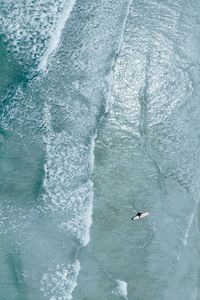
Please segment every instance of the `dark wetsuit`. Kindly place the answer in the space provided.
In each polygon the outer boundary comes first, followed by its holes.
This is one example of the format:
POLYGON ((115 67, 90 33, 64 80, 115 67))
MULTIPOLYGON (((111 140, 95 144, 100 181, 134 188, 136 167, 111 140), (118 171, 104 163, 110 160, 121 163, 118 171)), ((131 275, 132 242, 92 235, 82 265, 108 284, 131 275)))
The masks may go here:
POLYGON ((131 220, 135 220, 133 219, 137 216, 140 218, 143 212, 138 212, 135 216, 131 218, 131 220))

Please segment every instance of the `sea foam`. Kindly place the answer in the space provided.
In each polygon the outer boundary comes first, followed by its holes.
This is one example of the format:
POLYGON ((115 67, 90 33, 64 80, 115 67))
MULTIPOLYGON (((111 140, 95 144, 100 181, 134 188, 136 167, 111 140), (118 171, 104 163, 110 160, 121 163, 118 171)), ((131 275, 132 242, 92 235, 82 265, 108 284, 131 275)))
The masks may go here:
POLYGON ((129 299, 127 297, 128 294, 127 289, 127 283, 125 281, 117 280, 116 279, 117 286, 116 288, 112 290, 112 293, 125 298, 125 299, 129 299))
POLYGON ((51 56, 57 48, 59 44, 62 32, 66 23, 69 18, 74 6, 76 2, 76 0, 72 0, 68 2, 67 2, 55 27, 53 32, 52 32, 50 40, 48 44, 48 47, 42 57, 39 64, 38 68, 44 71, 46 70, 47 64, 49 61, 50 54, 51 56))
POLYGON ((46 103, 44 107, 44 121, 46 125, 46 133, 44 136, 44 141, 46 145, 46 162, 44 168, 45 172, 45 176, 43 184, 44 190, 43 201, 47 210, 50 210, 53 214, 58 213, 61 215, 60 220, 59 227, 65 231, 69 231, 80 241, 83 246, 86 246, 90 239, 89 232, 92 221, 93 191, 93 184, 90 178, 93 171, 94 161, 94 150, 96 133, 92 138, 90 143, 86 145, 75 141, 72 137, 67 135, 65 131, 57 133, 52 128, 52 123, 50 109, 50 105, 46 103), (87 178, 86 181, 79 183, 80 178, 87 178), (77 182, 77 186, 74 187, 74 182, 77 182))
POLYGON ((59 42, 61 33, 75 3, 75 0, 43 0, 33 1, 29 0, 25 1, 21 0, 17 1, 12 0, 8 1, 2 0, 1 5, 2 12, 0 18, 0 32, 5 38, 9 49, 15 53, 19 61, 26 65, 33 64, 33 61, 36 65, 40 62, 40 68, 45 68, 49 56, 56 48, 59 42))
POLYGON ((76 282, 80 269, 80 264, 78 260, 77 260, 72 264, 67 266, 61 265, 57 265, 54 271, 51 269, 42 276, 40 289, 42 293, 43 293, 46 298, 47 296, 49 300, 71 300, 72 298, 72 294, 77 284, 76 282))

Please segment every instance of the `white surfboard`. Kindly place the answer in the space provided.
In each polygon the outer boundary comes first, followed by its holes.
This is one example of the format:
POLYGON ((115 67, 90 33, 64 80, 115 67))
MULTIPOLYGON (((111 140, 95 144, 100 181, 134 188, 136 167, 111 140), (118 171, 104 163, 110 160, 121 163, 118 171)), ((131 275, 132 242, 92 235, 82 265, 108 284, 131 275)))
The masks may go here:
POLYGON ((132 216, 132 220, 139 220, 149 215, 149 212, 143 212, 140 217, 137 215, 133 217, 132 216))

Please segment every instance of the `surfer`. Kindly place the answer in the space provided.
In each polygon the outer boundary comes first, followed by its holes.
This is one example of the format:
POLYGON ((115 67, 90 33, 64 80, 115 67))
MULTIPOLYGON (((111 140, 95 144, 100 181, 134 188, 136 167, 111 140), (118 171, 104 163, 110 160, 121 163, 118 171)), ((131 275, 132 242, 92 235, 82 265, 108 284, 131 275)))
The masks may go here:
POLYGON ((132 220, 136 219, 134 218, 136 217, 140 218, 142 214, 142 212, 138 212, 135 216, 130 219, 132 220))
POLYGON ((143 218, 149 215, 149 212, 138 212, 138 213, 130 219, 132 220, 134 220, 132 221, 137 220, 143 218))

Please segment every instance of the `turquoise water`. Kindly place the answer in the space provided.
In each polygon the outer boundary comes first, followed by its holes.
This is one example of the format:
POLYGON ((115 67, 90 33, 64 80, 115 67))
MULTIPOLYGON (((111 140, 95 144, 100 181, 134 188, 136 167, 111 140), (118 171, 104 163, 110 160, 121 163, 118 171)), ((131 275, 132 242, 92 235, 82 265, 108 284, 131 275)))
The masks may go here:
POLYGON ((0 63, 1 67, 0 88, 0 185, 1 189, 0 204, 0 259, 1 263, 0 288, 2 300, 113 300, 118 299, 141 300, 174 300, 199 299, 199 185, 200 141, 199 102, 200 4, 196 1, 115 1, 111 0, 89 1, 70 0, 8 1, 0 0, 0 63), (139 222, 132 222, 131 218, 138 210, 149 211, 151 215, 139 222))

